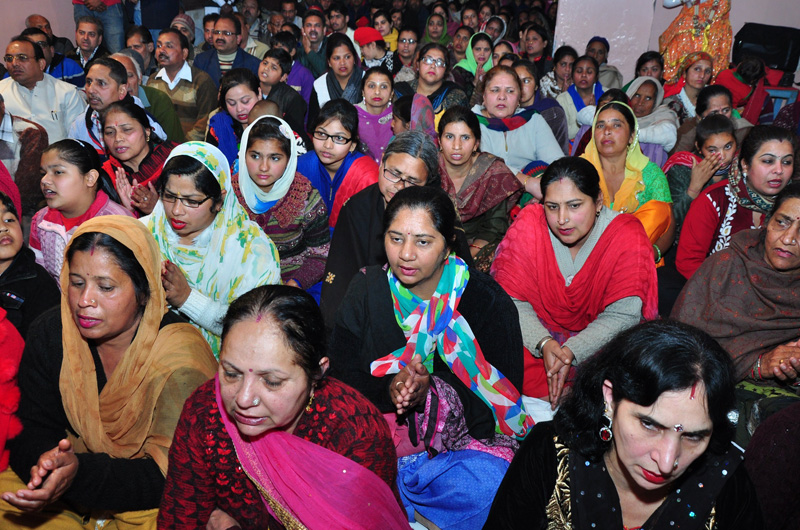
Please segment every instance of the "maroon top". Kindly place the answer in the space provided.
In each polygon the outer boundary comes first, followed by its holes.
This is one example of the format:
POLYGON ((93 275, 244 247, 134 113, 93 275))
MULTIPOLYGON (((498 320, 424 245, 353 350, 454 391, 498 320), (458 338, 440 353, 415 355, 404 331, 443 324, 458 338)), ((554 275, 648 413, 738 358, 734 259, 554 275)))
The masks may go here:
MULTIPOLYGON (((158 528, 194 529, 204 528, 213 509, 219 508, 236 520, 243 529, 283 528, 270 515, 256 487, 243 472, 234 451, 233 443, 223 424, 216 402, 213 379, 198 388, 186 402, 170 448, 168 473, 158 519, 158 528)), ((355 389, 335 379, 326 378, 315 389, 311 413, 304 411, 293 434, 347 457, 373 471, 386 482, 397 497, 396 476, 396 454, 388 426, 377 408, 355 389)))

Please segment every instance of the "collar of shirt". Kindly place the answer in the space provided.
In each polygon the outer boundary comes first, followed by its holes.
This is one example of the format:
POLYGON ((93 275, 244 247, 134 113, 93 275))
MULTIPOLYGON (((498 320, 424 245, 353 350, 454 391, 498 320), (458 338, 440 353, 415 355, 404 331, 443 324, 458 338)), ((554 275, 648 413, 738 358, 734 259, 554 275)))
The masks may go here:
POLYGON ((4 141, 10 143, 15 143, 15 137, 13 131, 13 125, 11 115, 7 110, 0 122, 0 141, 4 141))
POLYGON ((85 68, 87 63, 91 61, 94 57, 96 53, 99 48, 99 44, 92 52, 89 58, 88 59, 84 59, 83 55, 80 48, 76 48, 76 53, 80 61, 81 65, 81 66, 85 68))
POLYGON ((155 76, 155 78, 164 80, 167 84, 170 90, 173 90, 180 80, 183 79, 191 83, 193 79, 192 78, 191 68, 186 60, 183 65, 176 75, 174 79, 170 80, 165 68, 161 68, 155 76))

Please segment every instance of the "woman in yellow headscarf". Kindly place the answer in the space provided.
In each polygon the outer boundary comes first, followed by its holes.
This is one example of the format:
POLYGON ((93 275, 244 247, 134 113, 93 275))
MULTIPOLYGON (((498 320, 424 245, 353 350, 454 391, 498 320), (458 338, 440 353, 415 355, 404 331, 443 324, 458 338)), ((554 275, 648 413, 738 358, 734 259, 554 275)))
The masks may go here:
POLYGON ((19 373, 21 434, 11 442, 11 468, 0 474, 0 528, 93 528, 104 524, 103 529, 156 528, 157 511, 164 485, 169 448, 185 399, 216 372, 216 363, 201 333, 168 310, 161 279, 161 255, 147 228, 132 217, 110 216, 89 220, 78 229, 69 244, 61 276, 62 304, 44 313, 31 325, 19 373))
POLYGON ((672 201, 667 180, 663 172, 642 153, 638 140, 638 124, 631 108, 623 103, 611 102, 600 108, 594 118, 592 138, 582 156, 594 165, 600 176, 600 183, 604 204, 615 211, 632 214, 641 221, 654 248, 654 257, 657 264, 662 262, 662 255, 671 246, 674 235, 674 224, 671 205, 672 201))

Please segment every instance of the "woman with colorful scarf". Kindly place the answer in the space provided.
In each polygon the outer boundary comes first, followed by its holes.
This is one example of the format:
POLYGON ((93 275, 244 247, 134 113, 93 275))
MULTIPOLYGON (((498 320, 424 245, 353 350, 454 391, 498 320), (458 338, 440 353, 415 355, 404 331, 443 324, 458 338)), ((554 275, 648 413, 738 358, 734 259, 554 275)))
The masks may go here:
POLYGON ((431 187, 410 186, 395 193, 384 214, 384 243, 389 266, 368 266, 352 280, 337 315, 330 350, 333 375, 362 392, 384 414, 394 432, 400 458, 398 484, 410 520, 420 516, 441 528, 478 529, 483 526, 493 495, 517 447, 534 422, 523 407, 521 395, 523 352, 519 325, 512 301, 490 277, 469 267, 453 253, 457 214, 449 196, 443 190, 431 187))
POLYGON ((466 57, 458 62, 452 70, 453 81, 466 92, 468 98, 471 98, 476 89, 483 81, 485 75, 492 67, 492 41, 488 34, 480 32, 472 36, 466 49, 466 57))
POLYGON ((230 169, 226 158, 218 148, 203 142, 187 142, 175 148, 165 164, 159 184, 160 201, 150 215, 141 219, 154 236, 164 262, 161 276, 169 305, 182 314, 203 333, 215 356, 219 356, 221 320, 231 302, 249 290, 260 285, 280 283, 280 262, 276 247, 255 222, 249 220, 247 214, 237 200, 231 181, 230 169))
POLYGON ((480 121, 482 150, 503 159, 508 167, 535 197, 539 198, 538 183, 521 172, 525 167, 536 159, 548 164, 564 155, 549 126, 542 116, 531 108, 519 110, 519 105, 521 94, 521 82, 514 69, 504 66, 496 66, 486 74, 483 106, 475 105, 472 109, 480 121))
POLYGON ((761 227, 765 217, 772 207, 775 198, 791 179, 794 167, 795 137, 791 132, 772 126, 754 126, 742 145, 738 161, 734 161, 727 179, 709 187, 692 202, 682 228, 676 258, 676 268, 685 277, 690 279, 707 257, 728 247, 732 236, 739 231, 761 227))
POLYGON ((509 214, 520 198, 523 189, 520 182, 502 160, 489 153, 480 152, 481 130, 477 117, 465 107, 454 107, 445 112, 438 126, 440 148, 439 167, 443 188, 454 200, 465 231, 476 267, 483 272, 488 272, 497 246, 507 231, 510 223, 509 214))
POLYGON ((313 88, 309 104, 307 124, 314 122, 320 109, 329 101, 336 99, 343 99, 354 105, 362 101, 363 97, 362 88, 362 78, 364 72, 361 67, 359 58, 352 40, 343 33, 334 33, 328 39, 325 50, 328 67, 328 71, 314 81, 313 88))
MULTIPOLYGON (((578 116, 581 111, 592 112, 591 108, 596 105, 605 91, 603 87, 597 80, 599 65, 593 57, 583 56, 574 61, 572 68, 572 84, 566 91, 561 93, 556 97, 556 101, 562 106, 566 115, 569 128, 569 138, 574 139, 580 128, 578 116)), ((588 123, 588 117, 584 123, 588 123)))
POLYGON ((168 455, 183 404, 193 391, 215 373, 216 363, 202 334, 169 310, 161 278, 163 262, 157 246, 146 227, 132 217, 104 216, 85 221, 75 232, 66 249, 64 267, 61 273, 61 304, 43 313, 31 326, 18 374, 20 397, 18 413, 23 431, 9 443, 11 468, 0 474, 0 491, 4 492, 0 505, 2 528, 127 528, 154 529, 167 470, 168 455))
POLYGON ((614 102, 604 105, 595 116, 592 129, 593 135, 582 157, 590 161, 599 174, 602 193, 605 206, 617 212, 633 214, 642 224, 651 243, 656 263, 663 263, 662 256, 671 246, 674 238, 674 222, 671 205, 672 201, 667 179, 662 171, 643 154, 638 141, 638 125, 632 109, 623 103, 614 102))
POLYGON ((664 90, 664 104, 668 105, 678 116, 681 124, 688 118, 696 117, 696 110, 697 98, 701 90, 708 85, 712 78, 714 65, 712 57, 704 52, 695 52, 686 56, 676 76, 666 83, 664 90))
POLYGON ((280 256, 282 280, 285 284, 307 290, 318 298, 330 242, 327 211, 319 193, 304 176, 296 171, 298 154, 305 151, 300 140, 285 121, 279 118, 265 116, 257 119, 243 133, 239 156, 232 178, 232 186, 238 200, 251 220, 258 225, 276 246, 280 256))
POLYGON ((330 363, 326 355, 324 327, 319 309, 310 295, 289 286, 262 286, 247 293, 232 303, 223 323, 223 345, 218 374, 195 391, 187 401, 176 430, 176 443, 170 452, 169 471, 159 514, 158 529, 184 530, 203 528, 348 530, 355 529, 407 530, 406 517, 398 502, 396 483, 396 455, 388 426, 374 405, 353 388, 327 375, 330 363))
POLYGON ((553 162, 541 178, 544 205, 532 204, 523 208, 498 248, 492 268, 493 277, 515 301, 523 334, 525 371, 523 394, 548 399, 556 406, 573 364, 586 360, 617 333, 642 321, 657 318, 657 285, 652 249, 640 222, 630 215, 621 214, 604 205, 605 194, 597 171, 590 163, 580 158, 570 157, 553 162))

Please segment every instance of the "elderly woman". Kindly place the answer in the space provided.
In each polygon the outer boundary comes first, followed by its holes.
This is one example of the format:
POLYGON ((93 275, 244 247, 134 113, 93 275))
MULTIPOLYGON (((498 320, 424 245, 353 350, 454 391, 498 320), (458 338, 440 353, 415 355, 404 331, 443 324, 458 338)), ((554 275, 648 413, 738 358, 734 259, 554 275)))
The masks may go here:
MULTIPOLYGON (((736 378, 740 382, 738 396, 743 403, 741 412, 748 412, 746 420, 742 415, 739 424, 752 430, 759 420, 752 419, 748 410, 756 400, 766 397, 797 396, 797 392, 786 384, 797 384, 800 371, 800 302, 800 244, 800 184, 791 183, 777 196, 765 227, 759 230, 743 230, 733 236, 729 247, 709 257, 696 271, 684 288, 672 312, 673 317, 700 327, 718 340, 732 358, 736 368, 736 378)), ((760 412, 762 416, 770 412, 770 407, 764 406, 760 412)))
POLYGON ((534 421, 527 414, 518 391, 522 380, 522 342, 513 302, 491 278, 471 268, 454 254, 456 211, 448 194, 439 188, 414 186, 399 191, 387 206, 384 216, 384 241, 389 267, 371 266, 355 276, 340 307, 332 336, 331 353, 333 375, 352 385, 378 406, 395 429, 400 459, 398 485, 411 521, 416 514, 441 528, 480 529, 485 521, 490 500, 518 444, 534 421), (405 437, 397 423, 410 423, 405 437))
POLYGON ((46 311, 31 327, 19 372, 21 434, 11 442, 11 469, 2 474, 3 528, 53 527, 58 528, 87 528, 80 521, 88 522, 93 529, 100 519, 115 524, 154 528, 167 468, 168 452, 184 400, 215 372, 215 362, 207 343, 198 331, 167 310, 166 297, 161 281, 161 256, 153 238, 142 224, 129 217, 107 216, 82 223, 68 245, 61 280, 61 307, 46 311))
POLYGON ((312 296, 287 286, 260 286, 232 303, 223 323, 223 344, 217 377, 201 386, 187 401, 176 430, 176 443, 170 452, 169 470, 157 528, 171 529, 222 528, 262 529, 267 528, 319 528, 343 530, 353 528, 407 529, 406 519, 395 498, 395 453, 388 428, 375 406, 352 388, 326 375, 329 367, 321 315, 312 296))
POLYGON ((772 126, 756 126, 747 137, 741 148, 738 160, 734 160, 727 179, 708 187, 693 200, 684 221, 676 255, 676 268, 688 280, 708 256, 730 246, 732 235, 740 231, 763 226, 765 217, 771 209, 776 197, 790 181, 794 170, 795 136, 788 131, 772 126))
POLYGON ((494 500, 487 527, 508 529, 549 528, 646 528, 650 529, 763 528, 756 492, 742 462, 743 450, 730 442, 732 428, 727 415, 733 407, 733 366, 724 351, 711 337, 694 328, 676 322, 660 321, 643 323, 615 337, 580 370, 573 390, 552 421, 537 424, 518 452, 494 500))
POLYGON ((651 247, 640 223, 632 216, 613 211, 604 204, 597 170, 586 160, 571 157, 556 161, 547 168, 541 180, 544 205, 532 204, 523 209, 499 246, 492 270, 494 278, 516 302, 526 350, 524 395, 536 397, 548 396, 554 408, 572 364, 582 362, 601 347, 617 332, 657 316, 656 278, 651 247))
POLYGON ((231 172, 226 158, 218 148, 204 142, 187 142, 174 149, 163 168, 158 189, 161 198, 151 215, 141 219, 156 239, 163 261, 161 276, 168 303, 191 321, 205 335, 216 357, 219 352, 219 336, 222 330, 220 323, 231 301, 256 286, 280 282, 280 262, 276 247, 257 224, 249 220, 247 214, 237 200, 231 181, 231 172))
POLYGON ((662 147, 664 151, 669 152, 675 145, 677 138, 678 118, 674 111, 663 105, 663 88, 658 80, 652 77, 644 76, 639 76, 626 88, 626 94, 630 101, 630 105, 639 123, 639 142, 644 143, 656 144, 662 147))
POLYGON ((660 262, 662 255, 671 247, 674 236, 674 224, 671 208, 672 200, 665 174, 641 152, 638 141, 638 123, 631 108, 623 103, 613 102, 600 108, 594 118, 593 135, 582 157, 590 161, 598 171, 604 204, 615 211, 632 214, 641 221, 653 246, 655 262, 660 262))
POLYGON ((586 55, 594 58, 599 63, 598 80, 601 85, 607 89, 614 88, 622 88, 623 77, 617 68, 612 65, 608 64, 608 56, 610 49, 610 45, 607 39, 600 36, 594 36, 588 41, 585 51, 586 55))

